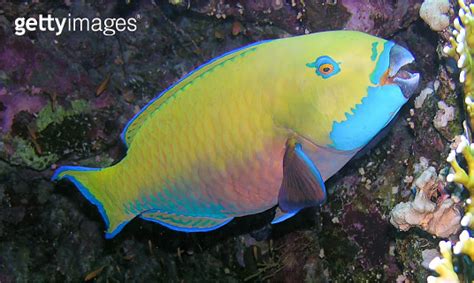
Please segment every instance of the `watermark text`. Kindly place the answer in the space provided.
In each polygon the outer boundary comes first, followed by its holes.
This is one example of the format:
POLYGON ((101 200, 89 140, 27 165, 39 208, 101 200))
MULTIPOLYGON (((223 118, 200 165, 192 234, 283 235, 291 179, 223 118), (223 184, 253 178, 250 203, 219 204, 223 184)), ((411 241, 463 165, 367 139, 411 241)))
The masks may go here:
POLYGON ((118 32, 128 31, 133 32, 137 30, 137 19, 132 17, 127 19, 123 18, 91 18, 93 19, 72 17, 69 13, 67 18, 60 18, 54 17, 50 14, 44 15, 41 14, 36 18, 31 17, 29 18, 20 17, 14 20, 15 35, 20 36, 25 35, 27 31, 31 31, 54 32, 56 36, 60 36, 65 31, 85 31, 100 32, 106 36, 113 36, 118 32))

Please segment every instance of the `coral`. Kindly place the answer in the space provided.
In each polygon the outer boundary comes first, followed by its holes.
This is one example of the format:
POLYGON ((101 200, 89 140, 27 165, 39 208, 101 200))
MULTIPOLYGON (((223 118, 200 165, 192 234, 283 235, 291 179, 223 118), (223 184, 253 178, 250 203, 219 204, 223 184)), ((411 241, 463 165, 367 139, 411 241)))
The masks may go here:
POLYGON ((441 31, 449 26, 449 17, 447 14, 450 8, 450 4, 448 0, 425 0, 421 6, 419 12, 422 19, 429 25, 432 30, 437 31, 441 31))
POLYGON ((470 237, 469 232, 466 230, 460 234, 459 239, 459 240, 453 248, 453 252, 457 255, 462 253, 463 254, 468 255, 471 260, 474 260, 474 238, 470 237))
MULTIPOLYGON (((47 103, 42 109, 24 108, 26 112, 29 109, 33 113, 37 113, 33 125, 27 125, 28 128, 33 127, 35 132, 25 137, 19 135, 15 135, 11 138, 5 139, 4 144, 7 152, 6 159, 13 165, 23 166, 40 171, 48 168, 60 158, 60 154, 74 150, 80 152, 90 147, 82 144, 85 137, 91 124, 86 114, 90 112, 90 106, 88 101, 79 99, 71 101, 69 107, 57 106, 53 108, 51 103, 47 103)), ((28 96, 18 96, 18 100, 22 101, 26 98, 25 105, 36 105, 34 99, 28 100, 28 96)))
POLYGON ((11 164, 16 165, 26 166, 36 170, 43 170, 49 167, 51 164, 59 159, 59 156, 53 153, 41 155, 41 156, 36 153, 34 147, 27 141, 16 136, 13 140, 12 145, 15 151, 9 160, 11 164))
POLYGON ((436 204, 429 199, 431 195, 438 190, 439 186, 442 186, 442 181, 438 178, 435 167, 429 167, 416 179, 415 184, 417 191, 415 198, 412 202, 404 202, 397 204, 391 212, 390 217, 390 223, 402 231, 406 231, 412 227, 418 227, 436 236, 446 238, 458 232, 461 228, 459 223, 461 216, 456 204, 452 198, 441 198, 440 203, 436 204))
POLYGON ((39 112, 36 121, 37 130, 40 131, 44 130, 49 125, 54 122, 55 123, 61 123, 65 118, 87 112, 89 108, 88 102, 84 100, 75 100, 71 102, 71 109, 66 109, 60 105, 54 109, 50 103, 39 112))
POLYGON ((439 244, 440 252, 443 258, 436 257, 429 263, 429 268, 435 271, 439 274, 440 277, 430 276, 426 279, 430 283, 439 283, 456 282, 460 282, 457 274, 454 270, 452 259, 453 256, 452 251, 452 247, 451 242, 447 241, 441 241, 439 244))
POLYGON ((469 143, 466 137, 462 136, 462 139, 455 151, 453 149, 450 153, 447 160, 451 165, 454 170, 454 173, 447 175, 447 182, 455 182, 461 184, 469 191, 470 197, 466 201, 467 205, 466 208, 466 212, 463 218, 463 222, 464 226, 474 227, 474 207, 473 203, 474 197, 474 144, 469 145, 469 143), (467 172, 460 166, 456 159, 456 153, 461 153, 466 161, 468 168, 467 172))
POLYGON ((459 0, 459 4, 460 8, 458 13, 459 17, 454 20, 454 30, 452 31, 452 35, 449 39, 451 46, 444 47, 443 52, 449 56, 457 60, 457 65, 461 70, 459 77, 459 81, 463 84, 463 91, 468 115, 470 119, 470 124, 474 125, 474 78, 474 73, 472 69, 473 60, 472 60, 474 40, 474 18, 473 14, 474 10, 474 3, 467 6, 463 0, 459 0))
POLYGON ((448 122, 453 121, 455 118, 455 108, 452 106, 447 105, 445 101, 439 101, 438 103, 438 107, 439 109, 434 118, 433 122, 436 129, 440 129, 445 128, 448 124, 448 122))
POLYGON ((431 276, 427 278, 428 283, 464 282, 472 281, 472 261, 474 261, 474 238, 470 236, 468 231, 464 230, 459 236, 459 240, 453 247, 451 241, 441 241, 439 244, 440 252, 442 257, 436 257, 429 263, 429 268, 437 272, 439 277, 431 276), (469 263, 459 264, 460 260, 454 259, 463 256, 467 256, 469 263), (460 267, 464 267, 464 272, 461 272, 460 267))
MULTIPOLYGON (((442 50, 450 57, 457 59, 457 64, 461 71, 459 78, 463 88, 467 113, 472 127, 474 119, 473 90, 472 53, 471 48, 474 43, 473 24, 473 19, 474 5, 467 6, 463 0, 459 0, 460 9, 458 13, 459 17, 455 19, 454 24, 453 36, 449 39, 452 46, 447 46, 442 50)), ((428 282, 449 282, 472 281, 472 274, 473 272, 472 263, 474 259, 474 238, 470 237, 468 230, 464 230, 459 236, 459 240, 452 248, 452 243, 443 241, 439 243, 441 253, 442 257, 437 257, 432 260, 429 267, 438 273, 438 277, 432 276, 428 277, 428 282)), ((469 195, 465 202, 465 214, 460 224, 471 231, 474 227, 474 144, 470 142, 468 138, 472 136, 469 127, 465 127, 466 136, 461 136, 461 140, 458 144, 455 150, 451 151, 447 159, 455 172, 450 174, 446 178, 448 182, 455 182, 462 185, 468 191, 469 195), (456 154, 461 154, 466 163, 466 169, 460 166, 456 158, 456 154)))
POLYGON ((432 88, 428 87, 424 89, 423 89, 417 97, 415 98, 414 103, 415 109, 418 109, 422 107, 424 102, 428 96, 430 96, 434 94, 434 90, 432 88))

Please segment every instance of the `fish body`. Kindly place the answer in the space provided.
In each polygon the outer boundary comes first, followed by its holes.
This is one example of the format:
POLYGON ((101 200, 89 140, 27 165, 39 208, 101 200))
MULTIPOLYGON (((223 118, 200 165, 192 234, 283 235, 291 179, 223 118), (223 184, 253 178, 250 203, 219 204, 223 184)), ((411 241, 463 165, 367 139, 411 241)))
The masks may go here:
POLYGON ((413 61, 411 54, 403 48, 389 41, 358 32, 339 31, 313 34, 258 43, 225 54, 205 64, 170 87, 144 107, 127 125, 122 134, 122 138, 128 148, 126 156, 118 163, 108 168, 60 167, 55 173, 52 180, 67 179, 72 181, 87 198, 98 207, 107 225, 106 238, 114 237, 132 218, 137 217, 156 222, 175 230, 190 232, 209 231, 226 224, 235 217, 257 213, 278 206, 275 223, 290 217, 305 207, 321 204, 326 198, 324 182, 343 166, 383 128, 387 125, 408 98, 418 81, 418 75, 400 71, 401 67, 413 61))

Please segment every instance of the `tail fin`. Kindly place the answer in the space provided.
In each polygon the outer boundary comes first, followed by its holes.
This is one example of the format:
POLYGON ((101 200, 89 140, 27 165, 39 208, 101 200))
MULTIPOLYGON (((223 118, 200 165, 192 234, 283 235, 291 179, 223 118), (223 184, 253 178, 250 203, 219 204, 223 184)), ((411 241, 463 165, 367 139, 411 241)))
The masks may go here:
POLYGON ((79 190, 84 196, 88 200, 97 207, 106 225, 107 229, 105 237, 109 239, 115 237, 123 228, 135 215, 128 214, 122 209, 120 209, 122 204, 119 200, 114 201, 113 195, 107 193, 107 189, 110 185, 104 175, 105 171, 104 168, 93 168, 74 166, 62 166, 56 170, 52 177, 52 181, 57 181, 64 179, 71 181, 79 190))

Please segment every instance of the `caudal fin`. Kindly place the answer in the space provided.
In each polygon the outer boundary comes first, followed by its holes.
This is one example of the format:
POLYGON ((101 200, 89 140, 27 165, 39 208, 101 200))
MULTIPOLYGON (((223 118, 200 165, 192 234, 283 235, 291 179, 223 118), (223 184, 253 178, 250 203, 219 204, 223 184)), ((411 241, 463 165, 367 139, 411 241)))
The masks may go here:
POLYGON ((103 218, 107 228, 106 234, 106 238, 114 238, 122 229, 135 215, 124 212, 121 206, 123 204, 118 200, 114 199, 115 194, 111 194, 108 190, 112 184, 107 183, 106 172, 107 169, 99 168, 93 168, 74 166, 62 166, 56 170, 52 177, 52 181, 57 181, 64 179, 71 181, 88 200, 95 205, 96 205, 100 213, 103 218))

